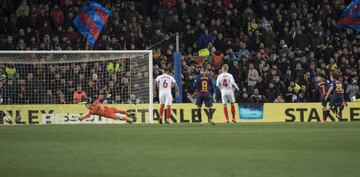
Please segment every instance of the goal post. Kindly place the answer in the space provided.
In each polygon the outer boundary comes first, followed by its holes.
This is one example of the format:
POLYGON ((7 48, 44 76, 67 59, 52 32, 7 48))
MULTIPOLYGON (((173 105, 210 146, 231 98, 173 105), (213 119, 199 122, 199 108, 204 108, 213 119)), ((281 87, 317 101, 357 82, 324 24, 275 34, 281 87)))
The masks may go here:
POLYGON ((0 105, 23 104, 76 104, 83 96, 82 91, 86 92, 86 97, 96 98, 100 95, 108 96, 109 98, 105 100, 105 104, 148 104, 149 114, 149 123, 153 123, 153 56, 151 50, 105 50, 80 50, 78 51, 0 51, 0 81, 2 84, 0 95, 0 105), (80 94, 75 97, 75 90, 80 94))

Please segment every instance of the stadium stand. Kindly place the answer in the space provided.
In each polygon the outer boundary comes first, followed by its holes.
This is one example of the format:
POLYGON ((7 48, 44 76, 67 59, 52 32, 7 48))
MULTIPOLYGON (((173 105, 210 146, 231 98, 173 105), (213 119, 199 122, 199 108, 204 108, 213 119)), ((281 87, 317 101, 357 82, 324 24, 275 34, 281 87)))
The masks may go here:
MULTIPOLYGON (((237 100, 243 102, 314 102, 320 100, 313 78, 319 73, 337 69, 340 73, 340 79, 345 88, 345 100, 359 98, 360 59, 359 54, 360 35, 351 29, 339 30, 335 28, 336 20, 350 0, 296 0, 292 1, 272 0, 165 0, 159 1, 151 0, 128 1, 124 0, 101 0, 113 13, 92 50, 138 50, 145 49, 163 40, 159 45, 154 46, 154 78, 162 72, 162 68, 171 67, 175 41, 171 36, 177 32, 181 34, 180 49, 184 57, 182 64, 183 74, 184 102, 189 102, 187 95, 193 92, 192 83, 201 66, 207 67, 215 80, 222 63, 227 63, 230 67, 229 71, 234 77, 241 90, 237 95, 237 100)), ((0 10, 0 50, 78 50, 86 48, 86 40, 75 30, 72 21, 86 1, 74 0, 2 0, 0 10)), ((72 92, 76 89, 97 95, 104 93, 108 85, 114 84, 112 79, 102 80, 95 88, 90 80, 92 76, 86 73, 99 71, 93 67, 107 68, 107 64, 82 66, 76 65, 67 67, 73 70, 81 68, 84 72, 80 72, 71 79, 65 80, 66 77, 59 66, 34 68, 31 72, 23 70, 23 65, 6 65, 0 63, 0 104, 49 103, 74 103, 72 92), (49 83, 48 88, 38 92, 39 81, 65 86, 62 90, 54 90, 49 83), (35 103, 31 100, 42 100, 35 103)), ((118 76, 120 81, 117 95, 127 91, 123 86, 127 81, 118 76)), ((131 98, 120 101, 126 103, 131 98)), ((215 99, 220 100, 219 93, 215 99)))

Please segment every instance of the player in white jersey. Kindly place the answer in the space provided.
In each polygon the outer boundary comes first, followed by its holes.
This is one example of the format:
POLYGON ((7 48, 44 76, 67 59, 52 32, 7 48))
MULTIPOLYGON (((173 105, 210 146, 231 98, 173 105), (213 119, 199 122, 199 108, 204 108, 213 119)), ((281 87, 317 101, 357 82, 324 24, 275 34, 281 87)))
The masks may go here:
POLYGON ((216 86, 220 89, 222 97, 222 102, 224 105, 224 112, 227 124, 228 122, 229 124, 228 112, 227 107, 227 103, 230 103, 231 105, 231 112, 233 117, 232 122, 235 123, 236 123, 235 114, 235 108, 234 104, 235 102, 234 91, 239 89, 235 82, 233 77, 232 74, 228 73, 228 68, 230 67, 226 64, 225 63, 222 67, 222 72, 218 77, 216 82, 216 86))
POLYGON ((167 72, 157 77, 154 84, 155 88, 155 91, 157 86, 159 89, 159 94, 160 108, 159 112, 160 114, 159 121, 160 125, 162 123, 162 119, 164 108, 164 106, 167 106, 166 115, 166 123, 169 124, 169 120, 171 115, 171 107, 173 99, 171 92, 171 88, 174 87, 175 87, 176 92, 176 96, 180 95, 179 94, 179 90, 175 80, 173 76, 169 75, 170 71, 168 69, 167 72))

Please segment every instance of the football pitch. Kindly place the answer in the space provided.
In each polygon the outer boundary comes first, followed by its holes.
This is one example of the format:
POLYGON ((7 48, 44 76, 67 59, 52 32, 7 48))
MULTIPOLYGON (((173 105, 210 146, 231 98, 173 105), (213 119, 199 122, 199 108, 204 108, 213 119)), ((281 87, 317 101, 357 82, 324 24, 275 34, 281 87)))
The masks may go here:
POLYGON ((360 122, 338 122, 333 123, 248 123, 207 125, 193 124, 153 125, 50 125, 0 126, 0 177, 62 177, 66 176, 83 177, 190 177, 265 177, 343 177, 360 176, 360 122))

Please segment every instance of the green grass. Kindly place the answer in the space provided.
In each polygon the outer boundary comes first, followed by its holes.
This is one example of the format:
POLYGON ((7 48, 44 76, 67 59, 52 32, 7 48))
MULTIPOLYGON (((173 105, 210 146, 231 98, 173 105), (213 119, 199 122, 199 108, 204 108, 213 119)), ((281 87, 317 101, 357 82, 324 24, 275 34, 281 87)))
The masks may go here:
POLYGON ((130 177, 235 177, 243 176, 248 177, 323 177, 358 176, 360 172, 360 123, 346 123, 247 123, 232 125, 219 124, 215 126, 194 124, 170 125, 58 125, 32 126, 0 126, 0 177, 39 177, 43 176, 50 177, 54 176, 95 177, 103 176, 130 177))

